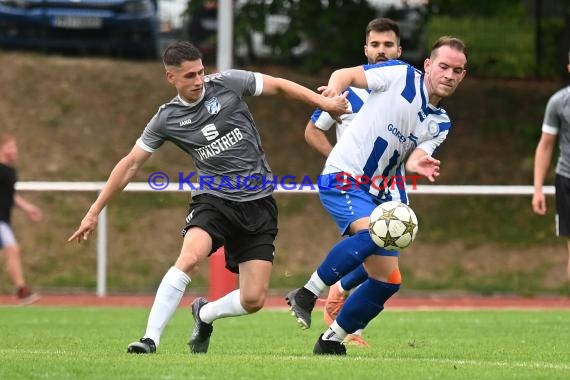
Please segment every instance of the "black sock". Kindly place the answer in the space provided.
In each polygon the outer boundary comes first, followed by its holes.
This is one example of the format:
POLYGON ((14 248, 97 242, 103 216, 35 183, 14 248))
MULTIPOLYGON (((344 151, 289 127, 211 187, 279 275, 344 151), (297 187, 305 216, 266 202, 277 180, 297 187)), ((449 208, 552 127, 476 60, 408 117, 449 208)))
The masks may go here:
POLYGON ((314 308, 316 301, 318 297, 315 295, 310 291, 304 287, 300 289, 296 295, 295 300, 299 306, 303 308, 304 309, 312 310, 314 308))

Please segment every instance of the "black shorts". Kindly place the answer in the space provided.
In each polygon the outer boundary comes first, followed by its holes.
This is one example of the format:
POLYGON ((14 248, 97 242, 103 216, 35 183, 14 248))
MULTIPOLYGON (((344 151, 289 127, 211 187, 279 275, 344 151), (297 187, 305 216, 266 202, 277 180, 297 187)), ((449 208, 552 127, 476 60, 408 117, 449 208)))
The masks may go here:
POLYGON ((556 174, 555 179, 555 188, 556 212, 556 232, 558 236, 570 237, 570 178, 564 177, 556 174))
POLYGON ((239 264, 251 260, 257 259, 273 262, 274 256, 274 241, 278 232, 277 221, 278 212, 276 202, 271 195, 257 200, 241 202, 228 200, 209 194, 201 194, 192 198, 185 227, 182 231, 183 236, 190 227, 199 227, 206 231, 212 238, 212 249, 211 254, 221 247, 225 247, 226 268, 234 273, 239 273, 239 264))

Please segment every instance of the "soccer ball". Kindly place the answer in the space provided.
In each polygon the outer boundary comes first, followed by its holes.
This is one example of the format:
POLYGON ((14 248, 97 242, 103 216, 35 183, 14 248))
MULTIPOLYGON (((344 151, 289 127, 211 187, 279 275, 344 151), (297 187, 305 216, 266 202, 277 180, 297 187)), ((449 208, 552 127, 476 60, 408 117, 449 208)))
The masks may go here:
POLYGON ((407 247, 412 243, 416 236, 418 231, 418 220, 413 210, 406 204, 396 201, 388 201, 377 206, 373 211, 370 216, 369 232, 373 241, 380 247, 389 250, 399 250, 407 247))

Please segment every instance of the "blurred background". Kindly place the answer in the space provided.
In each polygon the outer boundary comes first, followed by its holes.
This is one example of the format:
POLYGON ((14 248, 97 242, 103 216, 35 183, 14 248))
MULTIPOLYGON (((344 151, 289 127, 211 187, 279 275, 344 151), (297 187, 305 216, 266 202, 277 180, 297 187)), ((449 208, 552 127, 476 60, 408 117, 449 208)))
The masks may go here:
MULTIPOLYGON (((458 90, 444 105, 453 120, 453 130, 437 155, 443 162, 440 185, 532 185, 534 150, 540 136, 545 105, 549 97, 568 82, 566 67, 570 45, 570 6, 566 0, 502 0, 473 2, 465 0, 395 1, 367 0, 294 1, 238 0, 233 2, 232 66, 292 79, 314 89, 325 83, 334 69, 363 63, 364 27, 374 17, 390 17, 399 23, 402 33, 403 59, 420 68, 432 42, 441 35, 459 36, 469 48, 468 76, 458 90)), ((21 152, 18 164, 20 181, 104 181, 115 163, 128 152, 157 108, 175 95, 165 79, 159 56, 168 42, 181 39, 193 41, 204 53, 209 72, 217 70, 218 3, 214 1, 152 0, 0 0, 0 111, 1 129, 17 136, 21 152)), ((540 295, 570 295, 565 241, 555 238, 553 197, 549 197, 549 212, 542 218, 531 213, 530 196, 448 196, 411 194, 411 204, 421 221, 418 239, 402 255, 403 293, 456 293, 540 295)), ((107 282, 109 293, 152 293, 178 253, 181 241, 179 235, 189 198, 188 193, 124 193, 109 206, 107 282)), ((92 292, 96 285, 96 240, 81 246, 65 243, 96 196, 94 192, 25 192, 25 196, 44 208, 45 222, 32 226, 19 211, 14 212, 14 228, 23 248, 25 271, 31 285, 43 292, 92 292)), ((333 222, 322 209, 316 195, 278 194, 281 230, 278 237, 272 290, 298 287, 339 237, 333 222)), ((277 97, 249 98, 271 167, 277 175, 317 176, 325 161, 305 143, 303 133, 312 109, 277 97)), ((136 180, 142 182, 154 171, 164 171, 172 178, 194 170, 192 162, 173 146, 165 145, 144 167, 136 180)), ((190 292, 208 287, 207 263, 194 279, 190 292)), ((0 292, 12 292, 6 272, 0 272, 0 292)), ((546 184, 553 184, 552 172, 546 184)))
MULTIPOLYGON (((237 65, 267 61, 297 66, 307 70, 317 70, 323 67, 353 65, 362 52, 364 26, 374 17, 389 17, 398 22, 402 32, 403 60, 420 66, 435 37, 449 33, 462 36, 470 46, 470 71, 472 75, 516 78, 543 77, 551 78, 563 74, 570 34, 568 2, 552 0, 501 0, 474 3, 466 0, 317 0, 311 1, 289 0, 237 0, 228 2, 233 9, 233 56, 237 65)), ((103 53, 138 58, 158 58, 165 45, 173 40, 187 39, 199 46, 210 62, 215 62, 218 25, 218 1, 208 0, 0 0, 0 48, 29 48, 42 51, 76 51, 80 53, 103 53)))

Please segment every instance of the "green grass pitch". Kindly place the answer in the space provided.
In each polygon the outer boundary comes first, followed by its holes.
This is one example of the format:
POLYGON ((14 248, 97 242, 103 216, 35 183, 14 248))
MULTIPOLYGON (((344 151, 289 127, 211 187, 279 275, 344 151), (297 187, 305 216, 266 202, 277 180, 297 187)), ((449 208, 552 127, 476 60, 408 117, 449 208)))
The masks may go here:
POLYGON ((186 344, 193 323, 189 309, 179 309, 164 332, 157 355, 130 355, 125 352, 127 344, 139 338, 144 331, 149 309, 137 308, 71 308, 30 306, 26 307, 0 307, 0 379, 249 379, 534 379, 570 379, 570 310, 515 311, 385 311, 368 326, 365 335, 372 347, 368 349, 349 347, 347 357, 317 357, 312 354, 313 343, 324 328, 321 312, 315 312, 313 326, 310 330, 301 331, 287 311, 265 310, 253 315, 215 321, 209 353, 202 355, 190 355, 186 344))

